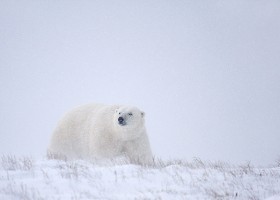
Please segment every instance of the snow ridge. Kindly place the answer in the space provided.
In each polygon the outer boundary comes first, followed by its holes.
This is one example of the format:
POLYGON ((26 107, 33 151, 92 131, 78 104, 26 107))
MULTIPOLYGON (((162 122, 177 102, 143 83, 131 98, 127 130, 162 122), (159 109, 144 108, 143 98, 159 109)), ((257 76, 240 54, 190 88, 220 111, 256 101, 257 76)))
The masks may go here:
POLYGON ((157 159, 152 166, 143 166, 130 163, 125 160, 116 160, 100 164, 93 161, 87 161, 79 160, 75 161, 59 160, 44 158, 37 160, 30 157, 19 157, 8 155, 2 155, 0 162, 0 199, 52 200, 57 199, 157 199, 245 199, 280 199, 280 169, 279 165, 268 167, 254 167, 247 163, 243 165, 237 166, 222 162, 204 162, 198 159, 189 162, 180 160, 164 161, 157 159))

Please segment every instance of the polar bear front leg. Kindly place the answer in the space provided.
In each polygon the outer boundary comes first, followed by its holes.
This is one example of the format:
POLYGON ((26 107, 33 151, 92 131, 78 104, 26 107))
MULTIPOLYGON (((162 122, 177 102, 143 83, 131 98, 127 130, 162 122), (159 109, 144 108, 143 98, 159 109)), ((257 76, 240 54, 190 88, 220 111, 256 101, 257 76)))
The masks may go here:
POLYGON ((145 134, 141 136, 141 137, 131 141, 127 141, 124 148, 125 154, 129 157, 132 162, 141 163, 139 164, 149 165, 153 163, 153 158, 149 142, 148 138, 146 134, 145 134))

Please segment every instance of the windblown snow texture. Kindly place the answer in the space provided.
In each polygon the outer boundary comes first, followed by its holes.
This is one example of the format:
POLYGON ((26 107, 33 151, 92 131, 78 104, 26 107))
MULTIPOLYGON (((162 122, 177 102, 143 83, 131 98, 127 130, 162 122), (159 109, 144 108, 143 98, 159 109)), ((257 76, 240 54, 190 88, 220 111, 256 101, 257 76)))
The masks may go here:
POLYGON ((279 166, 264 168, 253 167, 249 163, 239 166, 234 166, 226 163, 218 162, 203 162, 197 158, 193 162, 179 161, 163 161, 157 160, 153 166, 146 166, 134 165, 127 162, 113 161, 109 163, 101 165, 93 162, 77 161, 50 160, 46 159, 36 160, 26 157, 2 156, 0 168, 0 199, 42 199, 46 200, 55 199, 150 199, 237 199, 245 200, 250 199, 266 199, 273 200, 280 199, 280 170, 279 166))

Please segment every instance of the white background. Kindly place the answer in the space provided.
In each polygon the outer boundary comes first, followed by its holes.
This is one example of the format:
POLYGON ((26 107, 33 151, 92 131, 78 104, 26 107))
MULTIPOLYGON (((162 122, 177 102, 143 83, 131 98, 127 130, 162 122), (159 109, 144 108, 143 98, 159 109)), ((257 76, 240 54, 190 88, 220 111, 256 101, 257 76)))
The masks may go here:
POLYGON ((125 104, 134 105, 146 112, 146 124, 154 154, 165 159, 169 158, 188 159, 199 157, 205 160, 223 160, 237 163, 248 161, 258 164, 271 164, 280 156, 280 2, 271 0, 223 1, 219 0, 207 1, 89 1, 69 1, 63 0, 31 1, 0 0, 0 153, 20 154, 37 156, 44 155, 52 132, 59 118, 67 111, 78 105, 90 102, 98 102, 108 104, 125 104))

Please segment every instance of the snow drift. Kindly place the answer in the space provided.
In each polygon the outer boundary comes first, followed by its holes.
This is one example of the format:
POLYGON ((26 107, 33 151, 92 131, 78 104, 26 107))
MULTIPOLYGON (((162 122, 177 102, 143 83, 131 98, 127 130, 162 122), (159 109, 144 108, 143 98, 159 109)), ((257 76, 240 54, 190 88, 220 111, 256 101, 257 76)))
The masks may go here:
POLYGON ((156 160, 152 166, 144 166, 132 164, 124 160, 112 161, 102 165, 92 162, 84 161, 80 160, 76 161, 58 160, 43 158, 38 160, 28 157, 17 157, 9 155, 2 155, 0 162, 0 199, 17 199, 36 200, 40 199, 44 200, 55 199, 162 199, 251 199, 280 199, 280 170, 279 163, 274 166, 264 168, 254 167, 247 163, 243 165, 237 166, 221 162, 204 162, 196 158, 191 162, 179 160, 167 161, 156 160))

